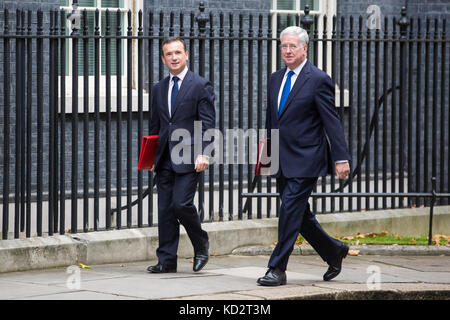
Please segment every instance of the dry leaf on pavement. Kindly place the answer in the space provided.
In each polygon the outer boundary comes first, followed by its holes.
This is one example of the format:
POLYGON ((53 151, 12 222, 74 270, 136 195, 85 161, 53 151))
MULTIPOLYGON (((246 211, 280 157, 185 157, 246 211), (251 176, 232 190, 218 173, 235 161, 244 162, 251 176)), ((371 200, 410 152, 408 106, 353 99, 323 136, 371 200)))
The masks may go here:
POLYGON ((358 256, 360 252, 360 250, 349 250, 348 253, 348 255, 353 256, 358 256))

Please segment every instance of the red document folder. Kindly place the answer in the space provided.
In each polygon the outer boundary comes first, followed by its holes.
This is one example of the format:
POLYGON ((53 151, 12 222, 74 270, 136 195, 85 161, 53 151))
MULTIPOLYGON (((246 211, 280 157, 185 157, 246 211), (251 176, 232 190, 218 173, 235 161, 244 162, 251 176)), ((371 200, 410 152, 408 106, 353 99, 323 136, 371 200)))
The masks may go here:
POLYGON ((138 166, 138 170, 149 170, 153 166, 157 145, 158 135, 153 135, 151 136, 144 136, 142 140, 142 144, 139 159, 138 166))
MULTIPOLYGON (((258 145, 257 160, 255 167, 255 175, 261 175, 261 169, 264 168, 269 168, 270 166, 270 162, 268 158, 270 155, 270 141, 261 138, 258 145)), ((265 174, 269 174, 267 169, 262 171, 267 171, 265 174)))

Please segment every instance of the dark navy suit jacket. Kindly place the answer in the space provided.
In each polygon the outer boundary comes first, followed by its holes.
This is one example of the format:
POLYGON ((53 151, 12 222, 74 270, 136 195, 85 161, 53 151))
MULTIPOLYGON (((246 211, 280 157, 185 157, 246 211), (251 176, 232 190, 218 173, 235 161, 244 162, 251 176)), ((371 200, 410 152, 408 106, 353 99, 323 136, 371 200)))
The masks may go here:
POLYGON ((330 77, 307 60, 297 78, 283 109, 282 114, 278 117, 278 97, 281 85, 286 68, 276 71, 270 78, 266 124, 268 131, 268 136, 270 140, 270 129, 279 129, 279 160, 280 170, 274 176, 278 177, 281 173, 285 178, 315 177, 324 176, 333 172, 334 162, 341 160, 351 160, 347 147, 342 126, 335 107, 335 87, 330 77))
MULTIPOLYGON (((202 121, 202 137, 206 130, 215 127, 214 89, 211 83, 207 80, 188 70, 179 89, 171 115, 169 115, 168 102, 168 94, 170 75, 156 84, 153 89, 152 106, 152 118, 150 128, 150 135, 159 135, 157 149, 155 157, 155 170, 157 169, 162 156, 167 146, 168 146, 171 153, 174 146, 180 143, 190 147, 190 162, 177 164, 172 162, 172 168, 177 173, 185 173, 194 172, 195 150, 199 150, 201 154, 208 143, 203 142, 198 148, 194 147, 194 121, 202 121), (184 139, 177 141, 171 141, 172 132, 177 129, 183 129, 188 131, 191 139, 184 139)), ((183 156, 182 151, 179 156, 183 156)))

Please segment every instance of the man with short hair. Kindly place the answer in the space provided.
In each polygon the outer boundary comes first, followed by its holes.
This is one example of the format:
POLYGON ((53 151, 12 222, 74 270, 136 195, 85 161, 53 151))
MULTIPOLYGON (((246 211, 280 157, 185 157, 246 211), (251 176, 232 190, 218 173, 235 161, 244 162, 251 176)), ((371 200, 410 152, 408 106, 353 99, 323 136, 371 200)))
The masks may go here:
POLYGON ((286 28, 280 35, 281 45, 281 55, 286 67, 272 74, 269 85, 266 127, 270 140, 270 130, 279 129, 279 170, 272 176, 276 177, 282 202, 279 215, 278 242, 269 260, 267 273, 256 282, 264 286, 276 286, 286 284, 286 270, 289 257, 300 232, 329 266, 323 278, 326 282, 340 274, 342 262, 349 249, 347 245, 329 236, 322 228, 311 211, 308 200, 319 177, 331 172, 332 166, 335 166, 337 178, 346 178, 350 171, 349 163, 350 157, 345 140, 343 129, 335 107, 335 87, 330 77, 307 60, 308 34, 304 29, 295 26, 286 28))
POLYGON ((181 38, 171 37, 165 39, 162 44, 161 58, 171 74, 153 87, 152 116, 149 135, 159 135, 155 157, 155 164, 151 170, 156 172, 156 181, 158 196, 158 227, 159 245, 156 252, 159 261, 156 265, 148 267, 148 272, 155 273, 177 272, 177 253, 180 223, 184 226, 194 248, 194 258, 193 271, 199 271, 207 264, 209 247, 208 234, 202 229, 200 219, 193 201, 197 186, 200 173, 208 168, 209 162, 208 157, 201 154, 206 145, 201 142, 200 154, 194 154, 194 121, 201 121, 202 127, 202 134, 207 130, 215 127, 214 89, 210 82, 187 69, 188 53, 184 42, 181 38), (180 141, 172 141, 172 135, 177 129, 189 134, 189 138, 185 138, 180 141), (175 146, 180 143, 184 148, 176 148, 182 154, 172 153, 175 146))

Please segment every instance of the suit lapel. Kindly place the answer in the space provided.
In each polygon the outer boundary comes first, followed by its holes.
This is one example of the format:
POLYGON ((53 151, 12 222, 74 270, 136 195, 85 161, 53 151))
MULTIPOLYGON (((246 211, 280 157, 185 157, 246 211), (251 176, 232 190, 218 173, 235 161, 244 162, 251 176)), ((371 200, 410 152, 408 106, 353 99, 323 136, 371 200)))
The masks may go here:
POLYGON ((182 102, 184 98, 184 97, 189 90, 190 86, 191 86, 192 76, 192 72, 188 70, 183 80, 177 96, 175 102, 171 117, 172 118, 177 110, 181 100, 182 102))
POLYGON ((274 91, 273 89, 274 94, 272 96, 272 100, 271 102, 274 109, 275 114, 278 114, 278 96, 280 91, 283 78, 286 72, 286 67, 282 69, 281 69, 274 80, 274 91))
POLYGON ((301 71, 297 78, 293 87, 287 99, 280 117, 281 118, 286 111, 294 97, 300 92, 302 87, 306 83, 309 78, 310 67, 309 62, 310 61, 307 61, 301 71))
POLYGON ((163 112, 169 119, 170 117, 168 106, 168 90, 169 86, 170 76, 164 79, 161 86, 162 93, 162 97, 163 105, 162 104, 163 110, 163 112))

